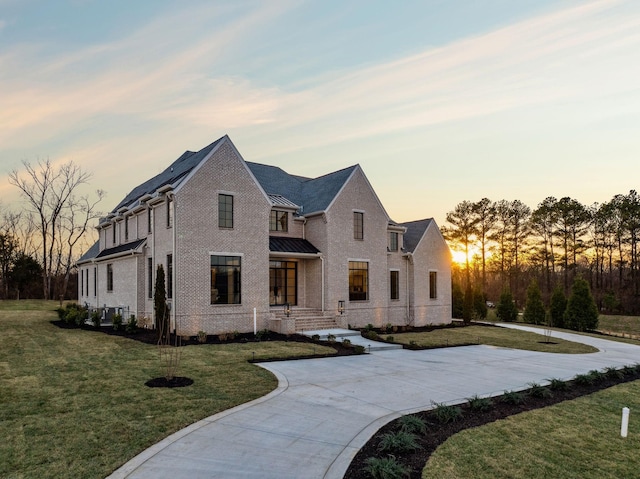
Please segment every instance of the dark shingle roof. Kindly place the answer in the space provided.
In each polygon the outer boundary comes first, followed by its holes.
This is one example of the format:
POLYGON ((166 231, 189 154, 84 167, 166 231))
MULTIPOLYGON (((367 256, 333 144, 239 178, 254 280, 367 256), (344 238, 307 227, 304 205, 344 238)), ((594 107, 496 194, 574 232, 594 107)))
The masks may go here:
POLYGON ((121 253, 132 252, 136 250, 142 243, 146 241, 146 237, 142 239, 132 242, 128 243, 116 246, 117 247, 108 248, 100 252, 95 258, 97 259, 108 256, 121 253))
POLYGON ((99 252, 99 241, 96 241, 80 258, 77 262, 77 264, 78 264, 89 261, 92 259, 96 258, 99 252))
POLYGON ((357 167, 356 165, 316 178, 311 179, 290 174, 278 167, 249 162, 247 162, 248 167, 267 194, 281 195, 302 208, 301 214, 308 214, 326 210, 334 198, 357 167))
POLYGON ((283 237, 279 237, 269 236, 269 248, 271 252, 293 253, 316 254, 321 252, 306 239, 283 237))
POLYGON ((408 222, 399 224, 405 227, 406 231, 403 236, 403 246, 405 251, 413 253, 423 236, 427 228, 433 220, 432 218, 408 222))
POLYGON ((129 208, 136 205, 139 198, 146 194, 154 193, 160 187, 167 184, 175 184, 185 177, 191 170, 199 164, 206 155, 210 153, 212 149, 222 141, 226 137, 222 137, 199 151, 198 152, 186 151, 166 169, 161 173, 139 185, 130 192, 111 212, 115 212, 125 206, 129 208))

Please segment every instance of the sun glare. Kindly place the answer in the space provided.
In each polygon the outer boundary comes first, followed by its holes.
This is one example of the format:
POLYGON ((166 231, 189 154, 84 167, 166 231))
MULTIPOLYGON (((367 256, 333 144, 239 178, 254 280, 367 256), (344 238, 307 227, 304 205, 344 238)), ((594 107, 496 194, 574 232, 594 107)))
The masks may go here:
POLYGON ((460 265, 465 265, 466 263, 466 256, 464 251, 451 251, 452 259, 453 262, 460 265))
MULTIPOLYGON (((451 249, 452 262, 456 264, 461 266, 465 266, 467 258, 464 250, 455 249, 451 249)), ((475 261, 480 261, 481 253, 480 249, 472 245, 469 249, 469 263, 471 264, 475 261)), ((490 255, 489 251, 485 254, 485 258, 488 258, 490 255)))

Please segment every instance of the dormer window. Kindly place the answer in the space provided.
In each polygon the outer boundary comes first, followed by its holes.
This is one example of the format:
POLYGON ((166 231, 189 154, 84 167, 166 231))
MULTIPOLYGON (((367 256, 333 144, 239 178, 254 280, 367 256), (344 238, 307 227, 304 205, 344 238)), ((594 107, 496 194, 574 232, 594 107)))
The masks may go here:
POLYGON ((270 231, 288 232, 288 211, 272 210, 270 213, 270 231))
POLYGON ((112 242, 114 246, 116 243, 117 238, 116 229, 116 222, 113 222, 112 225, 112 242))

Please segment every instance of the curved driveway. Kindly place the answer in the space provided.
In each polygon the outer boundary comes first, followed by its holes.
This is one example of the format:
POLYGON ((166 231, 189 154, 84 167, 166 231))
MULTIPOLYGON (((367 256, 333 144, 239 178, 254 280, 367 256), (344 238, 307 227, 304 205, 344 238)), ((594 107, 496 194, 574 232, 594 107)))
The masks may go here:
MULTIPOLYGON (((112 474, 110 478, 150 479, 213 478, 263 479, 306 478, 342 478, 353 456, 378 428, 398 416, 432 407, 433 402, 459 403, 476 394, 481 396, 500 395, 506 390, 526 389, 531 382, 544 384, 548 378, 570 379, 578 374, 611 366, 619 367, 640 362, 640 346, 565 333, 554 332, 552 336, 593 345, 601 351, 596 353, 577 355, 542 353, 485 346, 473 346, 419 351, 393 350, 373 352, 368 355, 265 363, 260 365, 277 375, 279 387, 267 396, 207 418, 169 437, 140 454, 112 474)), ((535 327, 507 326, 535 331, 535 327)))

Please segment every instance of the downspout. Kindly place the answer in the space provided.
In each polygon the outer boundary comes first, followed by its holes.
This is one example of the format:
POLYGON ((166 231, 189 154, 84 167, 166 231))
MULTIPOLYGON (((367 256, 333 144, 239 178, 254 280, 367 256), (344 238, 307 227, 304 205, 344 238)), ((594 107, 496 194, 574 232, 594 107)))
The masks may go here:
POLYGON ((167 195, 171 200, 171 206, 173 210, 172 239, 172 283, 173 287, 172 296, 172 303, 171 314, 174 328, 174 332, 177 332, 176 312, 177 306, 177 287, 175 279, 176 277, 176 267, 177 263, 176 252, 176 223, 177 223, 175 195, 173 192, 168 192, 167 195))
POLYGON ((321 263, 321 297, 322 305, 321 309, 324 314, 325 308, 325 269, 324 258, 321 253, 320 257, 321 263))
MULTIPOLYGON (((151 232, 152 237, 151 246, 151 255, 152 261, 151 276, 150 281, 155 285, 155 277, 156 273, 155 262, 157 260, 155 256, 155 235, 153 230, 156 228, 156 223, 155 218, 154 209, 153 205, 148 205, 151 211, 150 221, 152 225, 152 228, 147 227, 151 232)), ((153 294, 152 296, 152 300, 151 315, 153 319, 152 323, 157 329, 158 325, 156 323, 154 301, 153 294)), ((154 285, 152 287, 152 293, 155 287, 154 285)))
POLYGON ((409 274, 409 270, 412 263, 413 258, 412 253, 408 253, 404 256, 407 260, 406 273, 406 312, 407 322, 409 322, 411 317, 410 314, 411 307, 410 304, 410 297, 409 274))

